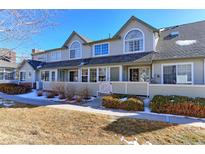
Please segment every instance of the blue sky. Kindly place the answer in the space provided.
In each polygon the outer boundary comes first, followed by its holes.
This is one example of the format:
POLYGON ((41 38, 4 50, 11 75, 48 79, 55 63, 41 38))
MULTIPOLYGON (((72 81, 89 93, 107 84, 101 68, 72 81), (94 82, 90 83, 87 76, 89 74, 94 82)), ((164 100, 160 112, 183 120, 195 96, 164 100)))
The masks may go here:
MULTIPOLYGON (((33 37, 32 40, 27 40, 23 45, 19 46, 15 49, 18 55, 30 55, 32 48, 36 48, 44 50, 44 49, 48 49, 61 47, 64 42, 68 37, 73 30, 74 30, 83 35, 93 40, 101 39, 106 38, 111 34, 111 36, 115 34, 126 21, 133 15, 141 19, 155 27, 159 28, 181 24, 193 22, 203 20, 205 20, 205 10, 59 10, 55 11, 55 16, 52 18, 53 22, 57 23, 57 26, 53 28, 49 28, 45 30, 36 36, 33 37)), ((14 48, 16 44, 6 43, 2 43, 0 47, 10 48, 14 48)))

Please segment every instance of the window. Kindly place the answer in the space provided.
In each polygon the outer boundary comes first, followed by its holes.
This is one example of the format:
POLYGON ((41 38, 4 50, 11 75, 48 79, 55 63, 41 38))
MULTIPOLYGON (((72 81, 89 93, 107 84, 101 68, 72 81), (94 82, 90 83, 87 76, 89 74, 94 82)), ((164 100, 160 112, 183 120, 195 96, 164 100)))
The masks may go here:
POLYGON ((99 68, 99 70, 98 81, 106 81, 106 68, 99 68))
POLYGON ((55 71, 52 71, 51 76, 51 80, 54 81, 55 81, 55 71))
POLYGON ((27 72, 29 73, 28 76, 30 79, 32 75, 31 72, 27 72))
POLYGON ((107 55, 108 55, 109 51, 109 44, 107 43, 102 43, 104 44, 100 44, 94 45, 94 56, 107 55))
POLYGON ((138 68, 130 68, 129 71, 129 81, 140 82, 149 82, 150 78, 150 69, 147 67, 140 67, 138 68))
POLYGON ((88 82, 88 69, 82 69, 82 82, 88 82))
POLYGON ((4 68, 0 68, 0 80, 3 80, 4 78, 4 68))
POLYGON ((56 61, 61 59, 61 51, 51 51, 49 54, 49 60, 52 61, 56 61))
POLYGON ((68 70, 64 69, 60 69, 59 71, 58 69, 58 80, 62 82, 68 81, 68 70))
POLYGON ((5 71, 5 80, 14 80, 15 76, 15 74, 14 69, 10 68, 6 68, 5 71))
POLYGON ((42 71, 41 74, 41 80, 45 81, 49 81, 49 71, 42 71))
POLYGON ((78 71, 69 71, 69 76, 70 82, 77 82, 78 80, 78 71))
POLYGON ((192 64, 172 64, 174 65, 169 65, 163 66, 163 83, 166 84, 192 84, 193 81, 192 76, 192 64))
POLYGON ((91 68, 90 71, 90 82, 97 82, 97 69, 95 68, 91 68))
POLYGON ((78 41, 74 41, 71 45, 70 48, 69 52, 70 50, 70 59, 74 59, 82 57, 81 56, 81 46, 79 42, 78 41))
POLYGON ((110 70, 110 81, 120 81, 119 75, 120 77, 120 71, 119 67, 111 67, 110 70))
POLYGON ((20 72, 20 81, 25 81, 26 79, 26 72, 20 72))
POLYGON ((128 32, 126 36, 125 37, 124 43, 125 47, 125 53, 134 52, 141 51, 145 50, 143 48, 144 39, 143 38, 143 33, 139 30, 133 30, 129 32, 128 32))

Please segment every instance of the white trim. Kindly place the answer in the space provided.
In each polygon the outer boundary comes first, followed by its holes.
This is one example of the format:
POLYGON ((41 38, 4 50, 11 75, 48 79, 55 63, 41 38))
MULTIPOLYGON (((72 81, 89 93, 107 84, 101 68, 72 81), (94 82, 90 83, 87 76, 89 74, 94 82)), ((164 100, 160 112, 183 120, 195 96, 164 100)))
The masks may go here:
POLYGON ((80 78, 80 82, 85 83, 89 82, 89 68, 81 68, 80 78), (83 70, 87 70, 87 74, 88 72, 87 77, 87 82, 82 82, 83 80, 82 81, 83 74, 83 70))
MULTIPOLYGON (((190 64, 191 66, 192 71, 191 69, 192 73, 191 71, 192 74, 192 81, 187 83, 191 83, 193 86, 194 82, 194 63, 192 62, 179 62, 177 63, 167 63, 161 64, 161 84, 164 84, 163 74, 164 68, 164 66, 171 66, 175 65, 173 66, 182 65, 186 65, 190 64)), ((178 71, 176 66, 176 68, 176 74, 178 71)), ((176 84, 178 84, 177 82, 176 84)))
POLYGON ((68 72, 68 82, 80 82, 78 80, 79 78, 78 73, 78 69, 69 69, 68 72), (70 81, 70 72, 77 72, 77 81, 70 81))
MULTIPOLYGON (((150 77, 151 77, 151 69, 150 66, 131 66, 131 67, 128 67, 128 82, 137 82, 137 81, 129 81, 130 78, 130 69, 149 68, 149 76, 150 76, 149 78, 150 78, 151 81, 151 78, 150 77)), ((140 82, 138 81, 138 82, 140 82)), ((145 81, 145 82, 147 82, 145 81)))
MULTIPOLYGON (((144 52, 145 50, 145 38, 144 33, 141 29, 137 28, 133 28, 131 29, 125 33, 124 37, 123 38, 123 54, 137 53, 144 52), (129 32, 134 31, 132 30, 137 30, 141 32, 143 36, 142 38, 143 40, 143 50, 138 51, 126 52, 125 49, 125 40, 126 42, 125 38, 129 32)), ((135 40, 134 38, 133 40, 135 40)))
POLYGON ((110 55, 110 42, 104 42, 102 43, 98 43, 93 45, 92 48, 92 57, 99 57, 106 56, 110 55), (99 55, 95 55, 95 46, 98 45, 102 45, 103 44, 108 44, 108 54, 99 55))
POLYGON ((98 67, 97 76, 98 76, 98 80, 96 81, 101 82, 106 82, 107 80, 107 67, 105 66, 101 66, 103 67, 98 67), (99 81, 99 68, 101 68, 105 69, 106 72, 105 73, 106 76, 105 81, 99 81))
POLYGON ((82 46, 80 41, 76 40, 74 40, 69 46, 69 50, 68 48, 69 52, 69 56, 68 59, 71 60, 81 59, 82 57, 82 46), (80 45, 80 57, 74 58, 70 58, 70 50, 72 49, 70 49, 72 45, 74 42, 78 42, 80 45))
POLYGON ((204 60, 204 85, 205 83, 205 58, 204 60))
POLYGON ((122 71, 121 73, 122 69, 121 71, 120 67, 122 67, 122 65, 113 65, 109 66, 109 80, 107 81, 114 82, 118 82, 122 81, 122 71), (110 77, 111 73, 110 72, 110 68, 114 68, 117 67, 119 68, 119 76, 117 77, 119 77, 119 81, 110 81, 110 77), (120 79, 121 79, 121 80, 120 81, 120 79))

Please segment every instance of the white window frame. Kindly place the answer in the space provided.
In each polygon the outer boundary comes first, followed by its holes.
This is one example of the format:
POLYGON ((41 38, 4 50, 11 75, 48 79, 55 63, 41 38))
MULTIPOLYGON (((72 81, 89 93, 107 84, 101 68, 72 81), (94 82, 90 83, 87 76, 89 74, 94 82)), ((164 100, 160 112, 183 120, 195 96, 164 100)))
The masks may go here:
POLYGON ((93 45, 92 50, 92 56, 95 57, 99 57, 106 56, 110 55, 110 42, 104 42, 102 43, 98 43, 93 45), (95 46, 98 45, 102 45, 103 44, 108 44, 108 54, 95 55, 95 46))
POLYGON ((87 75, 83 75, 83 70, 87 70, 87 74, 88 72, 87 77, 87 82, 84 83, 90 82, 89 81, 89 68, 82 68, 81 71, 81 82, 83 82, 82 78, 84 78, 82 77, 87 75))
MULTIPOLYGON (((130 69, 136 69, 145 68, 149 68, 149 77, 151 81, 151 70, 150 66, 142 66, 140 67, 134 66, 132 67, 128 67, 128 80, 130 83, 131 81, 129 81, 130 77, 130 69)), ((142 81, 138 81, 136 82, 140 82, 142 81)), ((132 82, 133 82, 134 81, 132 81, 132 82)), ((145 80, 145 82, 146 82, 146 81, 145 80)))
POLYGON ((122 66, 120 65, 113 66, 115 65, 111 66, 109 66, 109 76, 108 79, 109 77, 108 81, 113 82, 118 82, 122 81, 122 66), (119 68, 119 81, 111 81, 110 79, 111 75, 110 71, 111 69, 110 68, 117 68, 115 67, 119 68))
POLYGON ((98 81, 98 67, 89 67, 89 82, 92 83, 97 83, 98 81), (90 73, 90 69, 96 69, 96 82, 90 82, 90 76, 91 78, 90 73))
MULTIPOLYGON (((192 84, 193 86, 194 82, 194 63, 192 62, 182 62, 178 63, 171 63, 161 64, 161 84, 164 84, 164 80, 163 76, 164 72, 164 66, 174 66, 172 65, 176 66, 176 74, 178 71, 177 65, 191 65, 191 71, 192 75, 191 73, 192 79, 192 81, 191 82, 187 82, 188 84, 192 84)), ((177 82, 176 84, 178 84, 177 82)), ((184 84, 186 84, 185 82, 184 84)))
POLYGON ((68 82, 79 82, 79 78, 78 80, 79 74, 78 69, 70 69, 72 70, 68 70, 68 82), (77 72, 77 81, 70 81, 70 72, 77 72))
MULTIPOLYGON (((26 81, 26 71, 20 71, 19 76, 20 81, 26 81), (21 80, 21 73, 25 73, 25 79, 23 80, 21 80)), ((4 77, 4 79, 5 79, 5 78, 4 77)))
POLYGON ((69 49, 69 58, 70 60, 81 59, 82 57, 82 46, 80 41, 76 40, 75 40, 70 44, 69 49), (73 58, 71 58, 70 55, 71 51, 70 53, 71 49, 71 47, 73 43, 74 43, 77 42, 80 44, 80 57, 75 58, 77 57, 73 58))
MULTIPOLYGON (((137 28, 133 28, 131 29, 127 32, 126 33, 124 36, 123 41, 123 52, 124 54, 137 53, 144 52, 145 50, 145 40, 144 33, 141 29, 137 28), (134 51, 126 52, 126 46, 125 48, 126 44, 125 42, 128 40, 125 40, 126 37, 129 32, 134 31, 132 30, 137 30, 141 32, 143 36, 142 38, 143 40, 143 49, 138 51, 134 51)), ((130 39, 130 41, 133 40, 141 40, 139 39, 130 39)))
POLYGON ((98 68, 98 77, 97 75, 98 80, 96 81, 101 82, 106 82, 107 80, 107 67, 101 66, 103 67, 98 67, 97 70, 98 68), (105 69, 105 81, 99 81, 99 70, 100 68, 103 69, 105 69))
POLYGON ((53 61, 51 62, 56 61, 60 61, 62 58, 62 54, 61 50, 55 50, 57 51, 52 51, 48 53, 48 58, 49 56, 48 61, 53 61), (56 56, 59 54, 60 57, 56 56), (53 58, 55 59, 52 59, 53 58))

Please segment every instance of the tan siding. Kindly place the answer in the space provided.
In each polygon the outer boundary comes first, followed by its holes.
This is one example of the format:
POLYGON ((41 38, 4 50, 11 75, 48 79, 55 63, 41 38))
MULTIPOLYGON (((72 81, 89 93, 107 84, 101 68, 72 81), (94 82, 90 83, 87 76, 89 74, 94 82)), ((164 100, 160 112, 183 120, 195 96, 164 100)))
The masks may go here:
POLYGON ((35 82, 35 76, 36 78, 35 70, 33 69, 34 68, 29 65, 31 64, 26 63, 20 68, 19 72, 26 72, 26 80, 23 82, 35 82), (29 79, 29 72, 31 72, 31 76, 29 79))
POLYGON ((155 84, 157 85, 153 84, 150 84, 150 98, 152 98, 156 95, 176 95, 192 97, 201 97, 205 98, 205 86, 195 85, 167 85, 155 84))
POLYGON ((111 41, 110 44, 110 55, 116 55, 123 54, 123 47, 124 41, 124 37, 128 31, 134 28, 138 28, 143 31, 145 39, 145 51, 151 51, 155 50, 153 48, 154 44, 153 39, 153 32, 148 28, 140 23, 136 21, 132 21, 122 32, 120 36, 121 36, 121 39, 119 40, 111 41))
POLYGON ((154 67, 154 77, 156 82, 157 80, 157 83, 161 83, 161 68, 162 64, 174 63, 178 63, 193 62, 194 74, 194 84, 203 84, 204 82, 204 72, 203 67, 204 69, 204 63, 203 59, 181 59, 179 60, 174 60, 158 61, 154 61, 152 66, 154 67))

